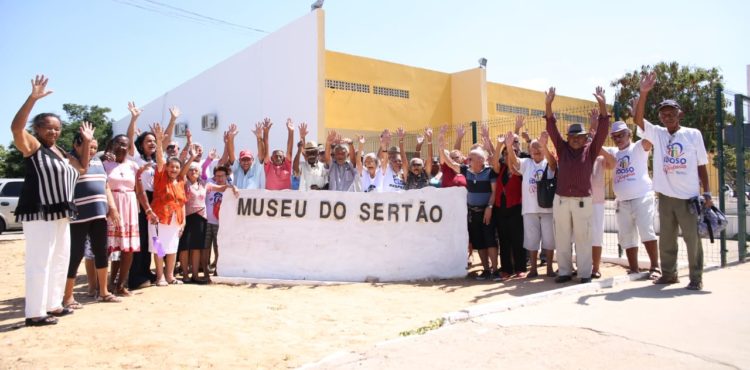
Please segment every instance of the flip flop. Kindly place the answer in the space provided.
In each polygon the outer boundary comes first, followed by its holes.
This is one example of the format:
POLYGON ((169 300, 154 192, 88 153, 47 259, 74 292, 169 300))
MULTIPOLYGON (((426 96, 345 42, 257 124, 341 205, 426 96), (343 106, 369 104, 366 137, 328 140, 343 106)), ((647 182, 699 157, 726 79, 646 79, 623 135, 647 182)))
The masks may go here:
POLYGON ((73 301, 63 305, 64 308, 73 309, 73 310, 82 309, 83 307, 84 306, 80 303, 74 300, 73 301))
POLYGON ((44 316, 44 317, 33 319, 35 318, 26 318, 25 321, 25 326, 39 326, 56 325, 58 322, 57 318, 56 318, 52 316, 44 316))
POLYGON ((175 279, 169 282, 168 283, 168 284, 173 285, 180 285, 184 284, 181 280, 177 279, 175 279))
POLYGON ((74 313, 74 310, 69 308, 61 308, 60 310, 56 311, 47 311, 48 315, 51 315, 57 317, 61 317, 69 315, 74 313))
POLYGON ((164 287, 169 285, 167 281, 165 280, 161 280, 154 284, 158 287, 164 287))
POLYGON ((662 274, 661 270, 657 267, 658 268, 653 268, 649 270, 648 280, 656 280, 662 276, 662 274))
POLYGON ((111 293, 103 297, 99 297, 96 302, 105 303, 117 303, 122 301, 122 299, 118 297, 114 294, 111 293))
POLYGON ((593 272, 591 276, 592 279, 597 279, 601 278, 601 273, 598 271, 594 272, 593 272))

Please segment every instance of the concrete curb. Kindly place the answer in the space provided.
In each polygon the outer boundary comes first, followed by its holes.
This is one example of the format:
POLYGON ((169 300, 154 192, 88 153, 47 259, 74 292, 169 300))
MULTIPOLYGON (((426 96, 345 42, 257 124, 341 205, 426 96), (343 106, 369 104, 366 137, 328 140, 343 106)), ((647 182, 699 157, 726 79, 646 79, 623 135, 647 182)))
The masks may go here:
MULTIPOLYGON (((212 277, 212 281, 216 283, 229 285, 262 284, 269 285, 292 286, 296 286, 300 285, 305 286, 331 286, 340 285, 357 284, 357 282, 329 281, 307 280, 276 279, 254 278, 230 277, 222 277, 218 276, 216 277, 212 277)), ((361 283, 368 283, 366 282, 358 282, 361 283)))

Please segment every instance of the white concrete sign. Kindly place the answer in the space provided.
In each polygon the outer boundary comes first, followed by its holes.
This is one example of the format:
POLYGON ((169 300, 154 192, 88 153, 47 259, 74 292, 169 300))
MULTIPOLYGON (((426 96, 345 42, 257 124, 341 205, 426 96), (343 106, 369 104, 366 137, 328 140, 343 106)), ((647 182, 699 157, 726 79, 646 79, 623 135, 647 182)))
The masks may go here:
POLYGON ((454 187, 442 189, 429 188, 395 193, 359 193, 324 191, 301 192, 295 191, 241 190, 239 198, 226 191, 221 208, 218 241, 220 252, 218 271, 220 276, 229 277, 334 281, 398 281, 431 278, 452 278, 465 276, 466 250, 468 242, 466 192, 465 188, 454 187))

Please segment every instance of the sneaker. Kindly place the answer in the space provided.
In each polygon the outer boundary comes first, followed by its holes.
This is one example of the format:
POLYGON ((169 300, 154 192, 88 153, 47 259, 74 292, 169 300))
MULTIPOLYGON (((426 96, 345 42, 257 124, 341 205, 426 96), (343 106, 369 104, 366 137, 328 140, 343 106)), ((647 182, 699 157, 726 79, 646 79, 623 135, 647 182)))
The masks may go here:
POLYGON ((677 276, 669 276, 663 275, 657 279, 653 281, 653 284, 659 284, 657 285, 668 284, 672 284, 679 283, 679 280, 677 276))
POLYGON ((557 276, 555 279, 555 283, 563 283, 568 282, 572 280, 572 277, 568 275, 560 275, 562 276, 557 276))
POLYGON ((690 282, 686 287, 686 289, 691 290, 699 291, 702 290, 703 286, 702 281, 690 281, 690 282))
POLYGON ((489 270, 483 270, 483 271, 481 274, 477 275, 475 279, 478 280, 488 280, 491 278, 491 274, 489 270))
POLYGON ((590 278, 581 278, 580 281, 581 284, 590 283, 591 283, 592 279, 590 278))
POLYGON ((505 280, 505 279, 501 273, 500 271, 496 271, 492 273, 492 280, 495 281, 501 281, 505 280))

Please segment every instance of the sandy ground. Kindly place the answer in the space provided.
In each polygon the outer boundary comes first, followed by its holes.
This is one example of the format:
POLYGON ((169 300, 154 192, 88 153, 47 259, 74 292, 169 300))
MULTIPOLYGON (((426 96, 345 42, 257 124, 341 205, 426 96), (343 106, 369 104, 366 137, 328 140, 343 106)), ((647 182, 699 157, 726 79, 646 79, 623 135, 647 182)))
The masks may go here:
MULTIPOLYGON (((133 368, 230 368, 291 368, 322 359, 334 352, 363 349, 382 341, 399 337, 399 333, 424 326, 446 313, 481 303, 494 302, 560 287, 551 278, 517 279, 499 283, 462 279, 384 284, 346 284, 330 286, 212 285, 207 286, 189 285, 145 288, 120 303, 97 303, 86 296, 85 272, 81 265, 75 291, 77 300, 85 305, 73 315, 62 318, 57 326, 30 328, 23 327, 24 287, 24 241, 0 241, 0 260, 6 261, 0 286, 0 368, 93 368, 110 367, 133 368)), ((622 266, 605 265, 602 271, 604 277, 624 274, 622 266)), ((475 264, 470 273, 479 269, 475 264)))

